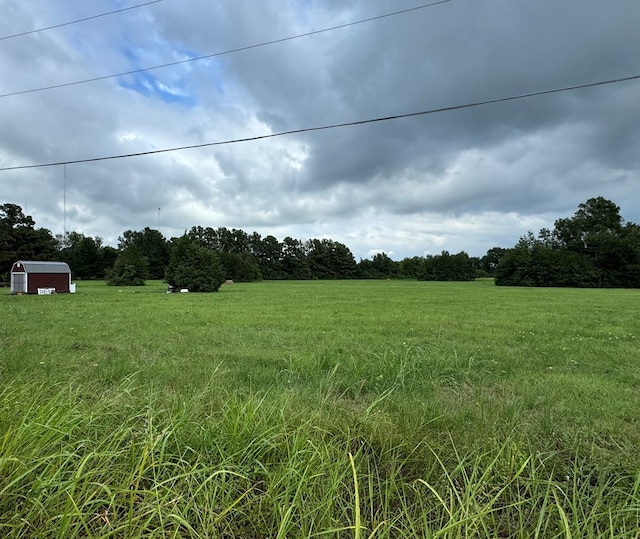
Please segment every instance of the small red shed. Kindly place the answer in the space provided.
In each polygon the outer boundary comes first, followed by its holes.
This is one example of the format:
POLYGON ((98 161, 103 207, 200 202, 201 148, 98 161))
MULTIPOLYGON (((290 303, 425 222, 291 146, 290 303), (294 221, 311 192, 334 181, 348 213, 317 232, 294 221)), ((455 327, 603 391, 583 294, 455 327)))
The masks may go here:
POLYGON ((17 294, 21 293, 30 294, 37 294, 39 288, 44 289, 55 289, 56 293, 66 292, 70 292, 71 284, 71 272, 68 264, 64 262, 42 261, 17 261, 12 267, 10 276, 11 280, 11 294, 17 294))

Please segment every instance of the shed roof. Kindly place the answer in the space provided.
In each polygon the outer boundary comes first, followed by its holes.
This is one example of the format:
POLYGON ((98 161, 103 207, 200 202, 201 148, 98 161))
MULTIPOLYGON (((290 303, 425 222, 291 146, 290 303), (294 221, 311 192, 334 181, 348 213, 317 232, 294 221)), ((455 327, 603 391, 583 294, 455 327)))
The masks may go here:
POLYGON ((31 273, 70 273, 70 268, 66 262, 44 261, 19 261, 17 262, 24 266, 26 272, 31 273))

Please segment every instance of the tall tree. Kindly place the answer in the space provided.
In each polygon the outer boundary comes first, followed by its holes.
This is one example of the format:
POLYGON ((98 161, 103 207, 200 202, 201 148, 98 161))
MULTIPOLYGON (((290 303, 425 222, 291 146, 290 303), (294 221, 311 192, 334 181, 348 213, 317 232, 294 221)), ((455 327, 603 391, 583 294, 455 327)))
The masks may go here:
POLYGON ((47 228, 35 228, 35 222, 32 217, 24 214, 22 208, 18 205, 10 203, 0 204, 0 280, 7 281, 12 264, 17 260, 43 260, 55 258, 57 244, 55 238, 47 228))
POLYGON ((602 197, 596 197, 588 200, 580 205, 572 218, 557 219, 552 237, 556 242, 558 247, 590 257, 598 270, 601 286, 620 286, 616 277, 619 270, 633 259, 633 246, 625 241, 625 225, 618 206, 613 202, 602 197))
POLYGON ((287 277, 283 267, 283 245, 272 234, 262 238, 255 231, 250 238, 251 251, 257 260, 261 275, 265 279, 286 279, 287 277))
POLYGON ((170 262, 166 272, 165 279, 170 286, 180 289, 185 287, 191 292, 217 292, 225 277, 218 253, 213 250, 202 245, 186 234, 180 238, 172 238, 172 245, 170 262))
POLYGON ((369 279, 396 278, 400 273, 400 264, 394 261, 385 253, 377 253, 373 256, 372 260, 366 259, 361 260, 357 265, 358 269, 358 277, 369 279))
POLYGON ((187 232, 187 236, 201 245, 216 251, 220 251, 221 249, 217 231, 211 227, 194 226, 187 232))
POLYGON ((307 252, 308 266, 313 278, 322 279, 350 279, 355 277, 357 273, 357 268, 355 260, 350 250, 343 244, 327 239, 312 239, 307 242, 305 247, 307 252))
POLYGON ((446 251, 442 251, 441 255, 430 256, 426 256, 422 274, 418 278, 419 280, 442 281, 469 281, 475 278, 476 271, 472 259, 463 251, 457 254, 453 255, 446 251))
MULTIPOLYGON (((70 232, 64 238, 58 237, 59 243, 62 247, 58 253, 57 258, 68 263, 75 278, 82 279, 89 279, 104 278, 106 270, 101 237, 92 238, 77 232, 70 232)), ((113 264, 112 260, 109 266, 113 264)))
POLYGON ((547 236, 543 233, 541 237, 536 238, 531 231, 521 238, 515 247, 507 250, 501 258, 495 271, 495 284, 503 286, 530 286, 591 287, 598 286, 599 276, 597 269, 589 257, 568 250, 555 247, 546 240, 547 236))
POLYGON ((535 286, 616 287, 640 287, 640 236, 634 223, 625 223, 616 204, 602 197, 596 197, 583 202, 572 217, 557 220, 553 231, 542 229, 536 239, 531 232, 520 240, 514 248, 507 251, 496 270, 496 284, 535 286))
POLYGON ((507 249, 499 247, 493 247, 487 251, 485 255, 480 259, 480 269, 484 271, 488 276, 494 276, 499 263, 502 258, 506 253, 507 249))
POLYGON ((149 269, 148 260, 141 252, 137 244, 133 243, 124 249, 121 249, 112 268, 107 271, 106 279, 107 285, 118 286, 143 286, 149 277, 149 269))
POLYGON ((257 262, 254 256, 249 253, 223 252, 218 253, 223 270, 225 278, 238 282, 251 282, 259 280, 262 278, 257 262))
POLYGON ((286 236, 283 241, 282 265, 284 271, 289 279, 308 279, 312 277, 307 258, 307 253, 305 245, 302 241, 286 236))
POLYGON ((169 262, 170 252, 168 243, 164 236, 157 230, 146 227, 141 231, 126 230, 119 239, 119 248, 122 252, 135 245, 136 249, 136 253, 146 258, 149 270, 149 278, 154 279, 162 279, 166 268, 169 262))

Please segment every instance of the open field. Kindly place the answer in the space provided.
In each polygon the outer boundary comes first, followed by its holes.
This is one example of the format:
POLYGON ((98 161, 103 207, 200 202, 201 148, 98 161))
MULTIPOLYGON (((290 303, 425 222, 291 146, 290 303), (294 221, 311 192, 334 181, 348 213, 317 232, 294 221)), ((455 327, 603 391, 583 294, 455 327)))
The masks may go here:
POLYGON ((504 289, 488 281, 440 283, 402 281, 254 282, 222 287, 220 294, 167 294, 159 281, 141 288, 114 288, 91 282, 79 282, 76 295, 0 297, 0 537, 136 537, 242 538, 352 537, 356 538, 439 537, 640 537, 640 290, 504 289))

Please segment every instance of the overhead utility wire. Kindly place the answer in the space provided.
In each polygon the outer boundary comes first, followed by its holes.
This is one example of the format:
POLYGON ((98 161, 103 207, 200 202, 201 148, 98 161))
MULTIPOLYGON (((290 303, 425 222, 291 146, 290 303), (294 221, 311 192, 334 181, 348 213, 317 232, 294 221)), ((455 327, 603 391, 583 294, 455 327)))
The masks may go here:
POLYGON ((439 1, 415 7, 367 18, 322 29, 259 43, 186 59, 128 71, 81 80, 14 92, 4 94, 0 94, 0 98, 48 90, 92 82, 164 68, 230 54, 289 41, 361 24, 381 19, 411 12, 449 2, 453 0, 439 0, 439 1))
POLYGON ((363 120, 298 129, 250 137, 169 148, 133 153, 74 160, 8 167, 1 167, 0 171, 17 170, 93 162, 165 153, 185 150, 254 141, 284 136, 367 124, 432 114, 470 108, 498 103, 518 100, 531 97, 607 85, 640 79, 640 74, 625 77, 541 91, 494 99, 415 112, 363 120))
POLYGON ((71 21, 50 26, 5 36, 0 37, 0 41, 49 30, 74 24, 86 21, 135 9, 163 1, 161 0, 153 0, 145 3, 95 15, 71 21))

